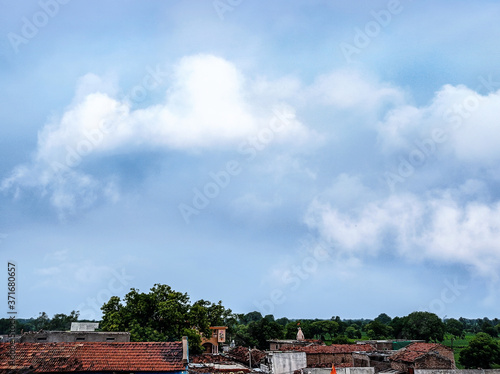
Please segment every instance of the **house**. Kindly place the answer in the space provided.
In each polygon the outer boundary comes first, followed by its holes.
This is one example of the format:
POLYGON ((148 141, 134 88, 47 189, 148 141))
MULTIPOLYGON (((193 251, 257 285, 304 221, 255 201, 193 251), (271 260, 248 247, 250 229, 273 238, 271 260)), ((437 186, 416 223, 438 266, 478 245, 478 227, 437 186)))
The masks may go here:
POLYGON ((73 331, 94 331, 99 328, 99 323, 97 322, 72 322, 71 325, 70 330, 73 331))
POLYGON ((389 357, 392 369, 404 373, 414 374, 413 373, 415 369, 455 369, 456 367, 452 349, 443 345, 434 343, 413 343, 395 353, 389 357))
POLYGON ((333 344, 329 346, 323 345, 311 345, 303 347, 283 347, 282 350, 292 350, 306 353, 307 365, 308 368, 321 367, 331 367, 333 365, 341 367, 352 367, 354 364, 353 354, 357 352, 371 352, 376 351, 374 347, 368 344, 333 344))
POLYGON ((206 337, 202 336, 202 345, 206 353, 218 354, 219 343, 224 343, 226 340, 226 334, 227 326, 216 326, 214 327, 210 327, 211 333, 211 337, 206 337))
POLYGON ((91 322, 71 322, 71 331, 48 331, 26 332, 21 335, 19 342, 34 343, 63 342, 130 342, 130 332, 98 332, 94 331, 98 328, 99 323, 91 322))
POLYGON ((261 361, 260 369, 266 373, 275 374, 286 374, 293 373, 297 370, 303 369, 307 367, 307 361, 305 352, 296 352, 292 351, 278 352, 268 352, 266 357, 261 361))
POLYGON ((0 343, 0 374, 23 373, 21 374, 41 373, 119 373, 150 374, 154 373, 187 374, 188 354, 187 338, 183 338, 183 342, 127 342, 121 343, 87 342, 33 343, 20 343, 11 345, 10 343, 0 343))
POLYGON ((46 331, 42 330, 37 332, 25 332, 20 337, 20 343, 44 343, 67 342, 130 342, 130 332, 106 332, 84 331, 46 331))

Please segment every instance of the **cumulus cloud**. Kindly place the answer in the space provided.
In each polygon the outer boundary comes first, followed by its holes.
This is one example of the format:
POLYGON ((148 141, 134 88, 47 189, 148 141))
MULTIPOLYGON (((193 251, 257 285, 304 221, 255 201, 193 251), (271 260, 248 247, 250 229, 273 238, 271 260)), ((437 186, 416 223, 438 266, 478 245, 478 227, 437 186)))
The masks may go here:
POLYGON ((446 143, 446 148, 453 154, 458 161, 490 165, 500 160, 500 150, 498 146, 500 139, 500 132, 498 131, 500 114, 500 90, 484 95, 480 93, 480 88, 476 91, 461 85, 457 86, 446 85, 437 92, 429 105, 421 107, 403 105, 389 111, 383 120, 378 123, 377 128, 380 143, 384 151, 390 153, 413 147, 415 142, 424 139, 429 139, 436 130, 441 132, 442 143, 446 143))
MULTIPOLYGON (((335 244, 339 251, 347 255, 359 258, 366 256, 377 256, 386 251, 391 251, 396 255, 406 259, 424 261, 429 260, 437 262, 466 265, 479 274, 497 280, 497 270, 500 263, 500 203, 487 204, 473 199, 463 202, 462 189, 444 190, 437 193, 420 196, 412 194, 399 194, 376 200, 349 211, 341 211, 327 202, 315 201, 310 205, 306 219, 306 223, 317 231, 324 240, 335 244)), ((472 183, 467 183, 466 191, 472 183)))
MULTIPOLYGON (((253 103, 251 94, 254 90, 234 65, 224 59, 210 55, 198 55, 183 58, 174 69, 173 78, 164 102, 135 110, 129 99, 120 100, 114 97, 117 91, 110 79, 102 79, 92 74, 82 78, 76 92, 75 99, 60 118, 54 118, 39 132, 37 149, 32 163, 18 166, 2 183, 2 190, 13 190, 18 197, 24 188, 38 188, 45 194, 49 194, 52 204, 62 210, 73 210, 77 207, 90 205, 100 198, 115 200, 119 198, 118 186, 111 180, 100 180, 81 171, 80 166, 88 159, 125 151, 165 149, 190 152, 235 147, 249 136, 254 136, 269 126, 275 116, 271 109, 266 113, 253 103)), ((294 112, 280 104, 278 99, 275 109, 286 111, 286 126, 281 126, 280 131, 273 134, 276 141, 293 141, 307 139, 309 132, 295 116, 294 112)), ((272 85, 272 91, 276 91, 281 85, 272 85)))

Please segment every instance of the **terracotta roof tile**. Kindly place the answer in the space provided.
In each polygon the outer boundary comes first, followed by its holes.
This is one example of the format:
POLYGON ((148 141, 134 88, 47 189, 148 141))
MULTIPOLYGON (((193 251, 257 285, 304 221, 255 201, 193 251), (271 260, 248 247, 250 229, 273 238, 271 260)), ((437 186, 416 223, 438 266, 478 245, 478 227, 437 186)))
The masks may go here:
POLYGON ((16 343, 15 348, 15 362, 11 361, 10 343, 0 343, 0 372, 5 372, 11 370, 29 370, 35 373, 51 372, 98 371, 185 371, 185 364, 182 360, 182 342, 126 343, 85 342, 85 343, 67 342, 63 343, 16 343))
POLYGON ((427 354, 431 352, 437 352, 444 349, 449 350, 449 348, 440 344, 434 343, 413 343, 402 349, 397 352, 388 358, 393 361, 414 362, 418 358, 427 354))

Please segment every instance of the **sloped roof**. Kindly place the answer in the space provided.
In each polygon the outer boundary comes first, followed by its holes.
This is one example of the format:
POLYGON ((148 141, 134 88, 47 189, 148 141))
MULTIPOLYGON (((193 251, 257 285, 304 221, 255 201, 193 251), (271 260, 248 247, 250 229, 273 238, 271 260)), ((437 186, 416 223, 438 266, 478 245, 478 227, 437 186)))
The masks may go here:
POLYGON ((13 370, 37 373, 56 372, 88 372, 105 371, 164 372, 181 371, 185 370, 186 365, 183 360, 182 342, 125 342, 121 343, 91 342, 65 342, 63 343, 21 343, 15 344, 15 362, 11 361, 10 343, 0 343, 0 373, 9 372, 13 370))
POLYGON ((397 352, 389 357, 389 359, 394 361, 413 362, 420 357, 432 352, 437 352, 444 349, 449 350, 451 349, 440 344, 434 343, 413 343, 402 349, 397 352))
POLYGON ((291 350, 303 352, 307 354, 328 354, 341 353, 364 352, 371 352, 375 350, 374 346, 367 344, 333 344, 329 346, 321 345, 299 346, 290 346, 282 347, 281 350, 291 350))

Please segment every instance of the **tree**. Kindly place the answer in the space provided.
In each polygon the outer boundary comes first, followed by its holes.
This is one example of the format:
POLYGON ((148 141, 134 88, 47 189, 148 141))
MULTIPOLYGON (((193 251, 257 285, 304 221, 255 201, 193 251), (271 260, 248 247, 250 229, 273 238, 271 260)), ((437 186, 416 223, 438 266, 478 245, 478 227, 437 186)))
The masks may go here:
POLYGON ((397 316, 392 319, 390 326, 391 327, 393 331, 393 335, 396 339, 400 339, 403 338, 403 330, 406 323, 407 317, 397 317, 397 316))
POLYGON ((241 325, 237 325, 234 331, 234 338, 235 344, 239 346, 250 347, 257 346, 258 344, 254 337, 250 334, 249 329, 249 325, 239 324, 241 325))
POLYGON ((55 314, 48 324, 49 330, 54 331, 65 331, 70 330, 72 322, 78 322, 79 312, 73 310, 69 315, 63 314, 55 314))
POLYGON ((50 328, 50 319, 46 313, 44 312, 40 312, 38 317, 33 321, 33 326, 35 331, 42 330, 49 330, 50 328))
POLYGON ((379 322, 385 325, 389 325, 391 323, 392 319, 391 317, 384 313, 379 314, 375 319, 375 321, 379 322))
POLYGON ((331 320, 336 322, 339 326, 338 334, 343 334, 346 328, 347 328, 347 324, 341 320, 342 319, 338 316, 332 316, 331 320))
POLYGON ((268 349, 268 340, 277 339, 283 339, 284 328, 280 325, 274 321, 270 321, 268 318, 264 318, 257 322, 254 321, 248 324, 248 333, 253 339, 256 344, 257 348, 263 350, 268 349))
POLYGON ((240 316, 240 323, 247 325, 248 324, 253 321, 257 322, 258 321, 262 319, 263 317, 261 313, 257 311, 254 311, 240 316))
POLYGON ((188 294, 174 291, 169 285, 155 284, 149 293, 144 293, 132 288, 124 298, 124 304, 117 296, 112 296, 109 301, 102 306, 103 316, 100 328, 104 331, 129 331, 131 335, 131 341, 178 341, 184 336, 188 336, 189 348, 192 353, 202 353, 200 332, 209 337, 210 331, 208 327, 212 324, 219 325, 224 324, 231 315, 231 310, 223 308, 221 302, 214 304, 204 300, 200 300, 191 305, 188 294))
POLYGON ((495 363, 500 363, 500 345, 489 335, 480 331, 470 342, 469 345, 460 352, 459 361, 465 368, 478 368, 487 369, 491 368, 491 365, 495 363))
POLYGON ((314 336, 319 336, 319 339, 328 340, 325 336, 328 334, 331 337, 335 336, 339 331, 340 328, 338 323, 336 321, 328 320, 322 321, 316 321, 310 324, 310 333, 314 336))
POLYGON ((445 320, 445 330, 448 334, 452 335, 455 339, 458 338, 462 337, 464 334, 464 327, 463 323, 456 319, 452 318, 445 320))
POLYGON ((496 327, 492 325, 492 323, 488 320, 489 321, 484 321, 481 326, 481 332, 483 332, 489 335, 494 338, 498 337, 498 331, 496 327))
POLYGON ((361 330, 360 332, 359 328, 355 327, 357 325, 352 325, 348 327, 347 327, 345 331, 346 336, 350 339, 359 339, 362 337, 361 330))
POLYGON ((435 341, 435 342, 444 340, 445 326, 441 319, 436 314, 428 312, 413 312, 406 317, 402 332, 404 338, 409 339, 425 340, 426 342, 435 341))
POLYGON ((291 321, 288 318, 284 317, 280 318, 275 321, 282 326, 284 327, 291 321))
POLYGON ((343 335, 338 335, 332 340, 332 344, 353 344, 354 342, 354 341, 349 339, 347 336, 343 335))
POLYGON ((367 334, 370 339, 385 339, 391 336, 393 331, 391 327, 386 325, 382 323, 378 320, 375 320, 365 326, 365 330, 367 334))

